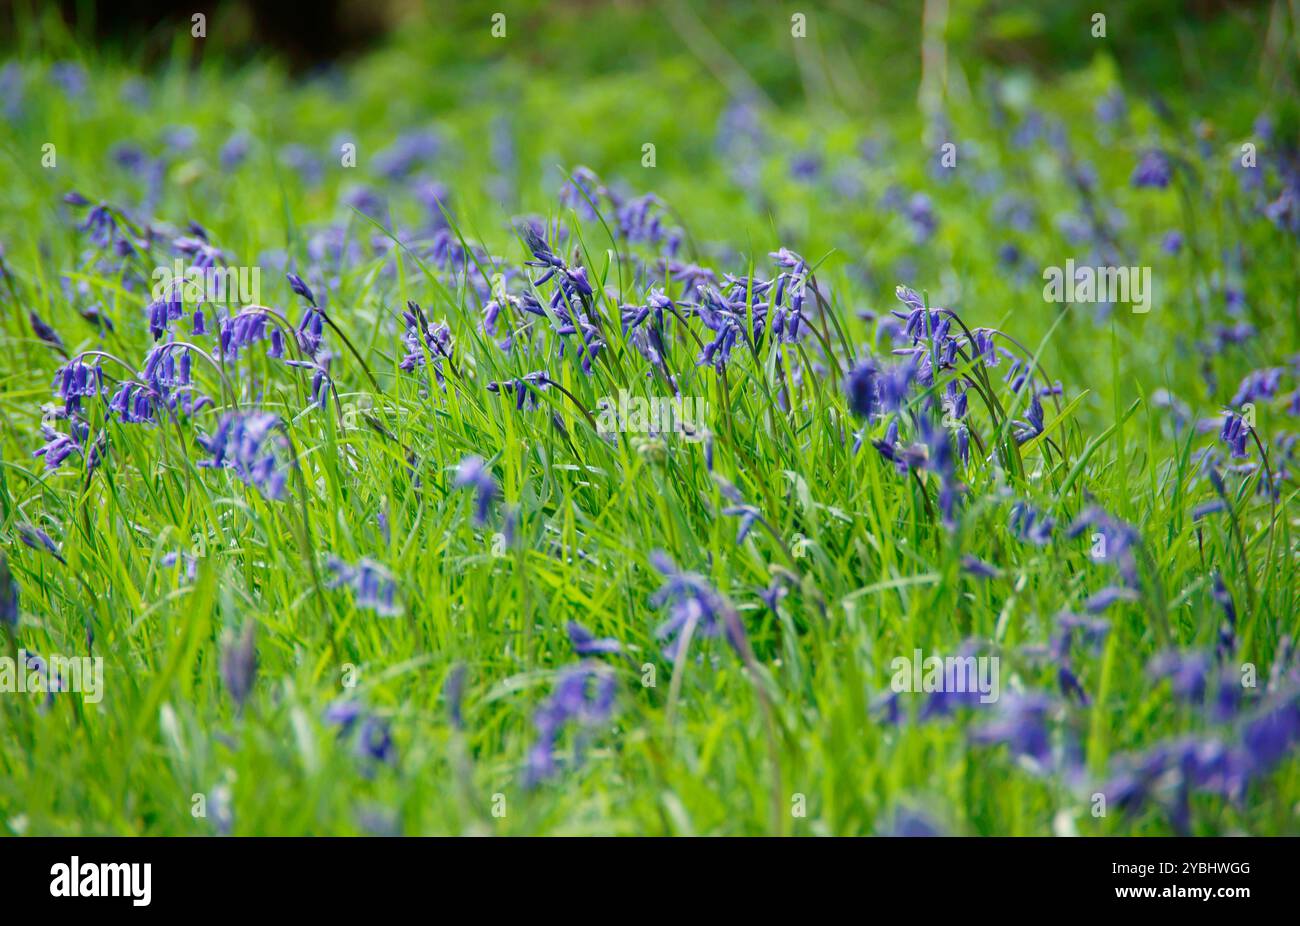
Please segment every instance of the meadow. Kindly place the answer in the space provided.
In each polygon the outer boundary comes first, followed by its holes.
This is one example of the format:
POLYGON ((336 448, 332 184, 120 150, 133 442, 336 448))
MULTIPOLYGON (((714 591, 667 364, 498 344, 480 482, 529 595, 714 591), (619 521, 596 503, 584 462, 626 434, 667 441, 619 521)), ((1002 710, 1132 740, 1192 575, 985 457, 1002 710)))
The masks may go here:
POLYGON ((1300 402, 1300 132, 1295 5, 1250 3, 1177 22, 1181 3, 1123 4, 1101 29, 1082 4, 717 4, 520 4, 432 6, 370 51, 302 74, 223 37, 219 10, 199 40, 185 18, 139 45, 97 46, 49 14, 20 8, 0 49, 0 833, 11 835, 563 834, 674 835, 1188 835, 1300 833, 1300 681, 1295 450, 1300 402))

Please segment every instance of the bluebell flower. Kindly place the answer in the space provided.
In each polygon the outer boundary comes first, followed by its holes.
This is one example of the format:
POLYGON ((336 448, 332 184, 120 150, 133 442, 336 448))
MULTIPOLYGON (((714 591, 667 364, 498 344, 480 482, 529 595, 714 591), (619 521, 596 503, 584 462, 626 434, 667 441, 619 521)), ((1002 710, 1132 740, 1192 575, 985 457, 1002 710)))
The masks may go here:
POLYGON ((220 668, 221 676, 232 699, 238 709, 242 709, 251 692, 256 675, 257 661, 254 642, 255 632, 255 623, 250 619, 237 639, 227 643, 222 652, 220 668))
POLYGON ((329 588, 347 587, 353 591, 356 605, 373 610, 381 616, 390 617, 402 613, 395 600, 396 584, 391 573, 382 565, 367 558, 362 558, 353 566, 338 557, 331 555, 326 559, 326 567, 332 576, 326 583, 329 588))
POLYGON ((81 399, 95 397, 103 392, 103 374, 98 362, 92 365, 75 357, 57 371, 53 384, 56 396, 63 400, 63 411, 70 415, 81 411, 81 399))
MULTIPOLYGON (((41 424, 42 435, 46 441, 45 445, 33 452, 33 457, 43 457, 46 471, 57 470, 64 460, 74 453, 81 454, 83 450, 84 435, 80 441, 71 434, 62 433, 47 424, 41 424)), ((84 431, 85 424, 79 422, 73 427, 84 431)))
POLYGON ((325 711, 324 719, 327 724, 339 727, 339 738, 353 740, 353 751, 357 758, 367 762, 394 765, 398 758, 388 722, 368 711, 358 702, 348 699, 341 699, 330 704, 325 711))
POLYGON ((1083 511, 1068 528, 1066 536, 1070 539, 1076 538, 1089 529, 1100 535, 1104 543, 1100 556, 1105 562, 1115 564, 1125 584, 1134 589, 1138 587, 1136 549, 1140 541, 1140 535, 1135 527, 1112 516, 1097 506, 1091 506, 1083 511))
POLYGON ((431 366, 438 384, 443 384, 442 364, 444 359, 450 362, 452 343, 450 328, 444 323, 435 325, 428 321, 419 306, 413 301, 408 303, 408 311, 403 314, 407 329, 403 336, 408 352, 399 365, 402 370, 410 371, 426 364, 426 356, 432 361, 431 366))
POLYGON ((19 590, 17 582, 13 577, 6 553, 0 552, 0 625, 8 627, 11 632, 17 629, 19 619, 19 590))
POLYGON ((1227 502, 1221 498, 1217 498, 1200 504, 1194 507, 1191 511, 1191 516, 1194 521, 1200 520, 1213 514, 1224 512, 1228 509, 1227 502))
POLYGON ((557 774, 559 767, 555 753, 564 727, 574 723, 589 727, 605 722, 612 714, 616 680, 613 674, 586 662, 565 670, 560 676, 551 694, 534 714, 534 727, 538 737, 528 753, 525 775, 525 786, 532 787, 557 774))
POLYGON ((879 391, 877 383, 877 367, 872 359, 864 359, 856 364, 847 374, 845 382, 845 390, 848 396, 850 410, 860 417, 870 419, 879 409, 879 391))
POLYGON ((997 718, 974 729, 971 735, 972 741, 979 744, 1004 744, 1008 746, 1013 756, 1022 757, 1032 760, 1041 766, 1046 766, 1050 758, 1050 737, 1047 725, 1047 719, 1051 704, 1045 696, 1037 694, 1010 694, 1001 700, 997 718))
POLYGON ((258 342, 267 340, 270 335, 271 324, 266 313, 256 308, 251 308, 236 314, 219 320, 219 335, 220 355, 224 359, 232 362, 237 359, 240 351, 258 342))
POLYGON ((1014 438, 1017 444, 1022 444, 1042 434, 1044 430, 1044 413, 1038 394, 1034 393, 1031 398, 1025 421, 1017 420, 1013 421, 1013 430, 1014 438))
POLYGON ((685 628, 689 625, 694 626, 693 637, 714 638, 726 632, 733 646, 740 647, 740 641, 735 638, 735 625, 729 617, 730 605, 702 576, 680 570, 670 557, 661 551, 651 553, 651 565, 665 577, 664 583, 649 600, 653 607, 669 606, 669 617, 655 629, 654 635, 657 639, 669 641, 663 652, 665 658, 675 662, 679 654, 685 628))
POLYGON ((1239 459, 1247 457, 1247 446, 1250 430, 1243 418, 1234 412, 1229 411, 1224 414, 1222 427, 1219 434, 1220 439, 1229 449, 1233 458, 1239 459))
POLYGON ((1196 703, 1202 702, 1206 693, 1208 673, 1211 667, 1211 659, 1205 654, 1198 651, 1167 651, 1154 657, 1148 665, 1147 670, 1150 675, 1157 679, 1169 678, 1174 693, 1180 700, 1196 703))
POLYGON ((35 311, 31 310, 29 314, 29 319, 33 332, 37 338, 61 351, 64 351, 64 345, 58 333, 42 319, 35 311))
POLYGON ((1235 408, 1241 408, 1245 403, 1271 399, 1276 396, 1284 369, 1279 367, 1263 368, 1251 372, 1242 381, 1229 404, 1235 408))
POLYGON ((493 380, 487 384, 488 391, 495 394, 502 393, 510 394, 514 397, 517 410, 536 409, 538 405, 537 393, 546 389, 552 382, 545 371, 537 370, 516 379, 498 382, 493 380))
POLYGON ((250 147, 250 141, 248 135, 240 130, 231 135, 219 150, 218 159, 222 168, 227 171, 232 171, 242 164, 246 158, 250 147))
POLYGON ((48 533, 32 524, 19 524, 17 527, 21 541, 27 546, 39 551, 43 550, 62 560, 58 546, 48 533))
POLYGON ((1162 250, 1169 255, 1176 255, 1181 252, 1184 240, 1181 232, 1177 230, 1170 230, 1163 238, 1161 244, 1162 250))
POLYGON ((316 299, 312 291, 299 275, 290 271, 286 275, 291 287, 292 291, 308 301, 313 308, 318 307, 316 299))
POLYGON ((996 578, 1000 573, 996 567, 970 554, 963 554, 961 561, 962 570, 969 574, 981 578, 996 578))
POLYGON ((480 456, 473 455, 465 457, 460 463, 453 484, 453 488, 472 488, 475 492, 474 523, 479 526, 485 525, 490 507, 498 492, 496 482, 485 461, 480 456))
POLYGON ((1131 179, 1132 185, 1137 188, 1166 188, 1171 181, 1173 168, 1167 156, 1162 151, 1151 149, 1145 152, 1133 173, 1131 179))
POLYGON ((1044 514, 1027 502, 1018 501, 1011 507, 1009 526, 1012 532, 1018 539, 1039 546, 1044 546, 1050 542, 1055 523, 1051 517, 1044 514))
POLYGON ((280 419, 274 413, 260 412, 241 413, 232 412, 223 415, 216 431, 210 436, 197 436, 196 443, 213 455, 213 459, 199 461, 198 466, 231 469, 246 483, 256 487, 269 499, 284 498, 287 482, 284 466, 277 458, 272 432, 280 425, 280 419))
POLYGON ((1132 589, 1115 586, 1107 586, 1088 598, 1084 605, 1084 610, 1090 614, 1097 614, 1104 611, 1117 602, 1125 601, 1129 602, 1137 600, 1138 596, 1132 589))
POLYGON ((580 624, 571 620, 566 626, 568 635, 575 652, 581 656, 604 654, 612 654, 621 652, 621 645, 614 638, 597 638, 588 630, 580 624))

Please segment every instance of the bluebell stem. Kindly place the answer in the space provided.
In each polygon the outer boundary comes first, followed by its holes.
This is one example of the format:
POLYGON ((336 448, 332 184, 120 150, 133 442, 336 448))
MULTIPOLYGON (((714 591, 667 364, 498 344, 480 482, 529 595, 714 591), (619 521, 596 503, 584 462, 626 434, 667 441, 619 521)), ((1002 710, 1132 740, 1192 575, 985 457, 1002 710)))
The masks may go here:
POLYGON ((474 523, 479 526, 485 525, 490 507, 498 492, 495 480, 483 459, 478 456, 472 455, 466 457, 460 462, 453 484, 453 488, 472 488, 475 492, 475 502, 474 523))

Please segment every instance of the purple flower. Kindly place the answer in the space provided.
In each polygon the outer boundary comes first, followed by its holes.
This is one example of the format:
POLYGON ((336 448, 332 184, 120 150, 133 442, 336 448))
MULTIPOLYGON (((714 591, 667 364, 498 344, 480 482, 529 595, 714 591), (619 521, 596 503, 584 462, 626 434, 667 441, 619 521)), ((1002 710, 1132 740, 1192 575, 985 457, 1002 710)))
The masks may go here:
POLYGON ((353 738, 353 751, 358 759, 391 765, 396 763, 397 755, 387 721, 373 715, 357 702, 350 700, 337 700, 325 710, 324 719, 327 724, 339 727, 339 738, 353 738))
POLYGON ((1275 397, 1279 389, 1283 368, 1276 367, 1272 368, 1262 368, 1251 372, 1242 381, 1236 393, 1231 400, 1229 404, 1235 408, 1239 408, 1246 403, 1269 399, 1275 397))
POLYGON ((1218 498, 1198 505, 1193 508, 1191 512, 1191 516, 1194 520, 1200 520, 1210 515, 1222 512, 1227 510, 1228 506, 1224 499, 1218 498))
POLYGON ((1196 651, 1167 651, 1156 656, 1148 665, 1147 672, 1156 679, 1169 678, 1174 694, 1181 700, 1199 704, 1204 698, 1211 661, 1206 654, 1196 651))
POLYGON ((1238 459, 1248 457, 1246 446, 1249 435, 1249 428, 1242 417, 1231 411, 1227 411, 1224 416, 1219 438, 1229 449, 1232 457, 1238 459))
POLYGON ((8 627, 11 632, 17 629, 19 618, 19 589, 10 569, 7 556, 0 551, 0 624, 8 627))
POLYGON ((972 741, 979 744, 1006 744, 1013 755, 1030 759, 1044 766, 1050 757, 1050 744, 1047 723, 1050 702, 1045 696, 1037 694, 1010 695, 1001 702, 998 718, 977 728, 972 733, 972 741))
POLYGON ((30 524, 19 524, 18 529, 20 538, 25 545, 33 549, 46 551, 61 559, 57 544, 45 531, 30 524))
POLYGON ((222 654, 220 668, 222 679, 238 710, 242 709, 251 691, 256 674, 257 662, 254 644, 255 623, 249 620, 238 638, 224 647, 222 654))
POLYGON ((475 454, 464 458, 459 465, 453 484, 453 488, 472 488, 475 492, 475 504, 474 523, 479 526, 485 525, 492 500, 496 498, 498 492, 495 480, 483 459, 475 454))
POLYGON ((242 413, 233 412, 223 415, 216 431, 210 436, 197 436, 196 443, 213 455, 213 459, 199 461, 198 466, 231 469, 246 483, 256 487, 269 499, 284 498, 287 481, 283 466, 277 458, 272 432, 280 425, 280 419, 273 413, 260 412, 242 413))
POLYGON ((299 275, 290 271, 286 275, 291 287, 292 291, 308 301, 313 308, 317 307, 316 299, 312 291, 299 275))
POLYGON ((726 632, 731 643, 739 649, 741 642, 737 637, 738 623, 730 618, 731 606, 702 576, 683 571, 661 550, 651 553, 651 565, 665 577, 664 583, 649 600, 653 607, 669 606, 669 617, 655 629, 654 635, 657 639, 669 641, 663 652, 665 659, 676 662, 687 626, 693 627, 692 635, 708 638, 716 637, 726 632))
POLYGON ((575 723, 585 726, 594 726, 606 721, 612 714, 616 680, 613 674, 586 662, 567 669, 561 674, 550 696, 535 713, 533 723, 538 737, 529 751, 525 771, 525 785, 532 788, 542 781, 555 775, 559 770, 555 752, 565 726, 575 723))
POLYGON ((31 310, 29 314, 29 320, 34 334, 41 340, 61 351, 65 350, 63 343, 57 332, 45 322, 35 311, 31 310))
POLYGON ((1135 601, 1138 597, 1136 592, 1128 588, 1113 586, 1108 586, 1088 598, 1084 605, 1085 611, 1090 614, 1097 614, 1104 611, 1117 602, 1124 601, 1135 601))
POLYGON ((63 400, 63 411, 70 415, 80 411, 82 399, 97 396, 103 391, 103 377, 102 370, 98 364, 90 365, 79 359, 72 359, 56 373, 53 385, 56 395, 63 400))
POLYGON ((538 407, 537 393, 544 390, 550 385, 551 381, 546 372, 538 370, 516 379, 498 382, 493 380, 487 384, 488 391, 496 394, 504 392, 513 396, 517 410, 534 409, 538 407))
POLYGON ((877 367, 871 359, 864 359, 855 365, 846 376, 845 386, 850 408, 856 415, 869 420, 879 409, 879 392, 877 384, 877 367))
POLYGON ((1011 508, 1009 526, 1013 534, 1022 541, 1043 547, 1050 542, 1054 524, 1054 520, 1026 502, 1018 501, 1011 508))
POLYGON ((326 585, 330 588, 348 587, 353 591, 356 603, 359 607, 368 608, 385 617, 395 616, 401 613, 395 602, 396 583, 390 572, 380 564, 364 557, 352 566, 336 556, 328 556, 325 566, 333 575, 326 585))
POLYGON ((582 656, 617 653, 621 652, 621 647, 617 640, 610 638, 596 638, 593 634, 580 624, 574 621, 570 621, 566 628, 572 645, 576 653, 582 656))
POLYGON ((1166 155, 1157 149, 1151 149, 1146 151, 1132 174, 1131 181, 1132 185, 1137 188, 1156 188, 1163 189, 1168 186, 1172 178, 1172 165, 1166 155))
POLYGON ((963 554, 961 561, 962 569, 972 575, 981 578, 996 578, 999 574, 999 570, 994 566, 970 554, 963 554))
POLYGON ((1095 505, 1084 510, 1069 527, 1066 536, 1071 540, 1090 529, 1100 536, 1101 543, 1097 558, 1116 565, 1125 584, 1134 589, 1138 588, 1138 576, 1135 550, 1141 539, 1136 528, 1113 517, 1095 505))
POLYGON ((1026 421, 1014 420, 1013 425, 1014 437, 1017 444, 1022 444, 1042 434, 1044 429, 1044 412, 1036 391, 1032 396, 1029 408, 1026 413, 1026 421))

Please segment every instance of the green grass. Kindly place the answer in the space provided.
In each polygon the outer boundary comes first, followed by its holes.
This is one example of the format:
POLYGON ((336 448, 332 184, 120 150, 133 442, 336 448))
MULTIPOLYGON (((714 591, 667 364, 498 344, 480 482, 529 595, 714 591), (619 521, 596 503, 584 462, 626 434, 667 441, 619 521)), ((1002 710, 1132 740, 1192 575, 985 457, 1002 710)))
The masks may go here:
MULTIPOLYGON (((1212 652, 1222 618, 1210 578, 1219 569, 1239 613, 1230 668, 1257 666, 1261 701, 1283 638, 1298 636, 1294 474, 1271 505, 1254 475, 1225 475, 1232 511, 1193 522, 1191 509, 1216 497, 1192 456, 1217 436, 1178 430, 1153 393, 1168 389, 1199 419, 1217 415, 1251 369, 1286 366, 1279 398, 1256 406, 1256 427, 1274 470, 1285 469, 1300 332, 1296 239, 1262 217, 1232 167, 1281 66, 1264 41, 1267 10, 1201 24, 1155 56, 1170 70, 1196 59, 1195 81, 1160 72, 1169 118, 1131 91, 1126 128, 1099 125, 1094 103, 1130 76, 1103 46, 1043 79, 995 59, 1020 22, 953 13, 948 101, 959 166, 943 171, 915 106, 919 33, 910 16, 829 4, 794 49, 785 16, 770 23, 734 8, 734 61, 701 61, 698 14, 521 12, 501 43, 471 14, 410 28, 336 75, 299 82, 214 40, 194 68, 185 36, 141 79, 132 54, 91 52, 44 19, 24 18, 14 39, 26 85, 0 145, 0 239, 9 276, 0 287, 0 536, 20 593, 21 621, 6 645, 57 654, 103 656, 104 701, 0 694, 0 832, 19 834, 308 834, 361 833, 870 834, 890 831, 899 813, 919 811, 945 832, 965 834, 1167 834, 1174 830, 1161 803, 1094 817, 1091 797, 1128 755, 1186 735, 1237 742, 1241 728, 1179 701, 1145 666, 1167 645, 1212 652), (123 141, 167 159, 152 217, 179 228, 196 219, 237 265, 262 267, 262 301, 297 322, 302 311, 272 252, 308 269, 311 236, 336 224, 359 253, 326 273, 329 315, 360 353, 366 369, 327 328, 338 410, 304 408, 310 375, 247 349, 231 372, 239 405, 281 415, 298 465, 282 501, 208 467, 196 442, 230 405, 212 368, 196 361, 194 376, 219 407, 153 427, 123 423, 88 401, 90 432, 107 436, 105 461, 91 474, 76 454, 51 473, 32 457, 59 356, 31 333, 29 309, 53 325, 70 351, 103 350, 137 369, 151 345, 143 295, 98 263, 61 196, 71 189, 134 210, 150 190, 110 154, 123 141), (632 259, 654 256, 557 203, 566 172, 583 163, 632 192, 655 191, 670 204, 705 266, 772 277, 769 253, 784 244, 810 260, 830 303, 796 347, 738 344, 724 376, 695 362, 700 347, 684 326, 670 325, 665 358, 684 395, 707 399, 714 470, 764 517, 742 544, 702 442, 627 433, 605 441, 582 415, 605 396, 666 394, 619 327, 619 305, 646 301, 632 259), (857 452, 841 372, 868 355, 894 362, 865 313, 886 314, 898 282, 1018 340, 1064 394, 1046 403, 1046 435, 1016 448, 1008 435, 1025 402, 990 368, 987 403, 971 391, 971 422, 990 452, 972 451, 952 529, 938 522, 935 476, 902 477, 872 447, 888 420, 872 421, 857 452), (406 247, 375 246, 429 218, 408 184, 377 180, 372 159, 402 133, 430 126, 445 140, 424 174, 447 184, 455 232, 519 269, 527 254, 509 219, 525 212, 562 220, 595 287, 607 345, 588 377, 540 321, 531 358, 493 345, 473 291, 406 247), (900 654, 954 655, 968 639, 1001 658, 1002 691, 1051 693, 1052 770, 1031 769, 1002 746, 971 743, 987 711, 922 721, 917 696, 894 726, 872 708, 900 654), (1148 315, 1044 302, 1040 269, 1091 253, 1066 239, 1060 219, 1085 208, 1050 143, 1016 147, 1010 137, 1031 107, 1061 122, 1073 155, 1096 171, 1096 201, 1115 212, 1123 263, 1152 267, 1157 296, 1148 315), (1059 697, 1055 666, 1036 655, 1068 611, 1117 578, 1064 528, 1091 503, 1139 529, 1141 597, 1111 606, 1103 645, 1073 652, 1087 707, 1059 697), (623 645, 611 720, 561 737, 561 774, 531 789, 523 782, 535 711, 576 658, 564 627, 571 619, 623 645), (652 550, 707 578, 740 614, 753 654, 697 635, 678 666, 662 656, 652 550), (409 299, 450 328, 455 346, 445 388, 402 370, 401 312, 409 299), (325 555, 379 561, 395 575, 401 615, 382 618, 323 581, 325 555), (715 143, 730 78, 762 87, 752 190, 734 181, 741 155, 715 143), (395 762, 367 762, 322 717, 344 695, 391 723, 395 762), (258 675, 242 712, 221 682, 222 648, 254 624, 258 675), (472 495, 452 485, 458 463, 472 453, 488 459, 501 491, 484 527, 474 525, 472 495), (1190 163, 1167 191, 1132 189, 1128 179, 1143 150, 1155 144, 1190 163), (932 196, 939 228, 923 245, 887 201, 891 186, 932 196), (524 412, 486 386, 542 367, 561 385, 524 412), (1028 501, 1058 522, 1047 546, 1020 541, 1007 526, 1013 501, 1028 501), (386 193, 392 213, 377 225, 340 202, 359 183, 386 193), (71 101, 47 75, 51 63, 80 58, 89 75, 85 98, 71 101), (1235 319, 1259 333, 1204 362, 1195 345, 1235 319), (308 183, 276 157, 287 143, 306 144, 321 163, 321 182, 308 183), (993 217, 1004 194, 1033 205, 1031 224, 1012 231, 993 217), (1259 73, 1218 93, 1235 61, 1221 49, 1254 51, 1259 73), (225 172, 217 152, 236 129, 252 138, 247 161, 225 172), (49 532, 66 562, 17 542, 24 523, 49 532), (824 165, 812 182, 792 177, 790 159, 811 150, 824 165), (168 152, 161 135, 174 124, 195 128, 194 148, 168 152), (464 667, 463 726, 452 723, 447 682, 464 667), (997 566, 999 577, 980 580, 960 568, 965 553, 997 566), (103 336, 78 314, 94 302, 116 327, 103 336), (177 550, 197 557, 194 581, 161 560, 177 550), (774 614, 758 595, 775 580, 788 590, 774 614), (1022 272, 998 264, 1006 242, 1025 252, 1022 272), (1003 77, 1008 111, 999 118, 986 87, 1003 77), (1177 228, 1187 241, 1179 256, 1163 254, 1160 239, 1177 228), (1225 283, 1247 294, 1240 317, 1225 308, 1225 283), (148 103, 123 99, 129 80, 144 80, 148 103), (357 144, 358 168, 339 166, 342 143, 357 144), (858 150, 867 136, 884 144, 875 163, 858 150), (57 167, 41 167, 44 143, 56 145, 57 167), (656 167, 640 166, 645 142, 656 144, 656 167), (859 49, 906 54, 897 66, 859 49)), ((1298 833, 1300 764, 1292 753, 1235 801, 1194 794, 1192 833, 1298 833)), ((1260 144, 1267 191, 1276 188, 1272 147, 1260 144)), ((1284 47, 1295 51, 1295 26, 1278 5, 1284 47)), ((1053 42, 1088 42, 1049 22, 1053 42)), ((163 243, 140 266, 172 262, 163 243)), ((1279 142, 1294 128, 1278 105, 1279 142)))

